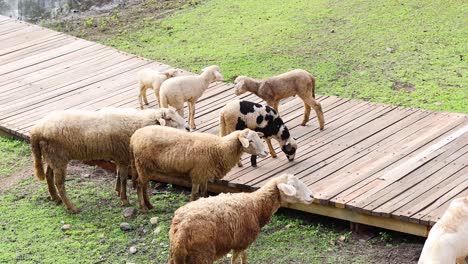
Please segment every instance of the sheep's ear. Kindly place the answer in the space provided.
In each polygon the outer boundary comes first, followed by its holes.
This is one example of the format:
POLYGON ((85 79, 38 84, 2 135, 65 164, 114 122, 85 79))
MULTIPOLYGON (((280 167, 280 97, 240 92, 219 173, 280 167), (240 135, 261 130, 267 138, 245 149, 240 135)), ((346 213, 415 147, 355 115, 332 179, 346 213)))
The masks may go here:
POLYGON ((264 133, 260 132, 256 132, 260 138, 263 138, 264 137, 264 133))
POLYGON ((295 196, 297 191, 295 187, 291 185, 283 183, 281 183, 277 185, 278 189, 283 192, 286 196, 295 196))
POLYGON ((246 136, 242 134, 244 133, 241 133, 238 138, 243 147, 246 148, 249 146, 249 140, 245 137, 246 136))
POLYGON ((162 126, 166 126, 166 120, 162 118, 161 118, 159 119, 158 120, 159 124, 162 126))

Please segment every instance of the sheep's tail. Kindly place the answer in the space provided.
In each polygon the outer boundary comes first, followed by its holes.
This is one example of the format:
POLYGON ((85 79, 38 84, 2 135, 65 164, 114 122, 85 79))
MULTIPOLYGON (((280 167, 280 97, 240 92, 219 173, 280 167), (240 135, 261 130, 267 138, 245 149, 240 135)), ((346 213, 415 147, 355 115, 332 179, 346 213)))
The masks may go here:
POLYGON ((226 124, 225 122, 223 113, 221 111, 219 119, 219 123, 220 127, 219 136, 225 136, 226 134, 226 124))
POLYGON ((41 151, 40 140, 33 136, 31 138, 31 145, 34 162, 34 173, 36 177, 40 180, 44 180, 46 177, 42 160, 42 155, 41 151))
POLYGON ((315 97, 315 79, 312 75, 311 78, 311 84, 312 90, 311 88, 312 96, 314 99, 315 97))

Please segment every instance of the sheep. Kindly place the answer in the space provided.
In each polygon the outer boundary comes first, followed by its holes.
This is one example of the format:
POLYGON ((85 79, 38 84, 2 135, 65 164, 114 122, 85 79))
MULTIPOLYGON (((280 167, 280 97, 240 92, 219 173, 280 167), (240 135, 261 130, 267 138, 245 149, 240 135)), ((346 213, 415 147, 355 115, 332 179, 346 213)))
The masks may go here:
MULTIPOLYGON (((276 111, 271 107, 248 101, 242 100, 236 100, 227 104, 220 110, 220 136, 226 135, 235 130, 240 130, 248 128, 258 132, 262 132, 269 148, 269 152, 273 158, 276 158, 276 154, 271 144, 270 138, 277 140, 280 145, 282 150, 286 155, 289 161, 295 160, 294 159, 297 148, 295 140, 291 137, 288 129, 276 111)), ((254 168, 256 165, 256 156, 251 156, 251 164, 254 168)), ((238 165, 241 167, 242 163, 239 161, 238 165)))
POLYGON ((233 250, 231 263, 235 263, 240 258, 242 264, 248 263, 246 251, 255 240, 259 233, 261 228, 269 222, 272 216, 283 203, 298 203, 311 204, 314 199, 312 193, 305 184, 292 174, 285 174, 272 179, 259 189, 251 193, 223 194, 201 199, 187 204, 176 210, 171 225, 169 233, 170 243, 170 249, 169 264, 212 263, 233 250))
POLYGON ((258 96, 264 100, 277 111, 278 111, 279 100, 292 96, 298 95, 303 101, 305 110, 303 120, 301 124, 304 127, 309 120, 311 107, 316 111, 320 129, 323 130, 325 122, 321 104, 315 100, 315 78, 305 70, 297 69, 282 74, 261 80, 255 79, 245 76, 238 76, 235 80, 235 94, 240 95, 246 92, 250 92, 258 96))
POLYGON ((194 118, 195 112, 195 104, 198 99, 208 87, 211 82, 216 81, 220 81, 224 78, 222 77, 219 66, 213 65, 202 70, 202 74, 197 76, 181 76, 172 78, 164 82, 160 88, 161 107, 166 107, 171 106, 175 107, 179 114, 182 116, 184 115, 184 102, 188 102, 189 112, 189 124, 191 129, 196 129, 194 118))
POLYGON ((453 200, 441 218, 432 228, 424 245, 418 264, 451 264, 455 263, 460 264, 465 263, 465 259, 468 254, 468 245, 466 241, 468 234, 468 197, 461 197, 453 200))
POLYGON ((176 69, 171 69, 161 72, 148 68, 140 70, 137 74, 139 86, 139 96, 138 96, 140 104, 140 108, 143 109, 143 103, 148 106, 148 102, 146 93, 147 89, 153 89, 156 98, 159 106, 160 104, 160 98, 159 93, 160 87, 163 82, 168 79, 176 76, 182 73, 176 69))
POLYGON ((147 213, 153 207, 149 201, 147 190, 147 184, 149 180, 158 180, 159 175, 167 175, 175 177, 190 177, 192 182, 191 201, 196 200, 199 190, 203 196, 206 196, 207 182, 224 177, 239 160, 243 152, 264 157, 268 154, 258 133, 248 129, 234 132, 224 137, 220 137, 212 134, 194 132, 190 133, 166 127, 156 126, 149 126, 137 130, 131 138, 130 144, 134 165, 138 174, 138 194, 140 206, 143 213, 147 213))
POLYGON ((128 205, 126 193, 126 183, 131 159, 130 158, 129 144, 131 135, 138 129, 145 126, 158 124, 184 130, 185 120, 172 109, 161 108, 156 110, 152 109, 141 110, 131 109, 106 108, 99 111, 68 110, 53 112, 42 119, 30 130, 30 138, 34 162, 34 173, 39 180, 46 179, 51 200, 59 204, 63 201, 68 210, 77 214, 80 210, 73 205, 67 196, 64 184, 67 165, 70 160, 113 160, 116 164, 118 177, 115 190, 123 205, 128 205), (45 173, 44 169, 42 159, 43 157, 48 165, 45 173))

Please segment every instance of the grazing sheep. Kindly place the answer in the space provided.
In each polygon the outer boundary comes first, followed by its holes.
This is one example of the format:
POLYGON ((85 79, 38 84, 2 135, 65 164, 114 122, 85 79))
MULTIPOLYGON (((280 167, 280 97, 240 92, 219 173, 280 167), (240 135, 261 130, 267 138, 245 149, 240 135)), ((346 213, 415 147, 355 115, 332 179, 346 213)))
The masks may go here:
POLYGON ((174 215, 169 233, 170 243, 170 251, 169 264, 179 264, 212 263, 233 250, 233 254, 231 263, 235 263, 240 258, 243 264, 247 263, 247 256, 246 251, 255 240, 263 226, 269 222, 273 214, 278 210, 282 203, 299 203, 310 204, 313 200, 312 192, 308 189, 306 185, 293 175, 289 174, 284 174, 271 180, 258 190, 252 193, 223 194, 198 200, 187 204, 176 210, 174 215))
POLYGON ((441 218, 432 228, 426 241, 419 260, 418 264, 464 264, 466 256, 468 256, 468 245, 467 241, 468 235, 468 197, 463 197, 453 200, 441 218))
POLYGON ((195 104, 198 99, 208 87, 211 82, 216 81, 220 81, 224 78, 222 77, 219 66, 213 65, 202 70, 202 74, 197 76, 182 76, 171 78, 163 83, 160 88, 161 107, 166 107, 171 106, 175 107, 179 114, 183 117, 184 111, 183 112, 184 102, 188 102, 189 112, 189 122, 190 128, 194 129, 196 128, 194 119, 195 111, 195 104))
POLYGON ((207 181, 223 178, 239 160, 243 152, 264 157, 268 154, 258 134, 248 129, 234 132, 224 137, 219 137, 215 135, 204 133, 189 133, 170 128, 158 126, 149 126, 135 131, 130 141, 130 148, 133 154, 134 163, 138 174, 138 193, 141 210, 146 213, 151 206, 147 192, 147 184, 149 180, 158 180, 158 175, 166 175, 176 177, 190 177, 192 182, 191 201, 196 200, 199 191, 206 197, 207 181))
POLYGON ((148 102, 146 93, 147 89, 153 89, 156 98, 159 106, 160 106, 160 98, 159 93, 160 87, 163 82, 168 79, 176 76, 182 73, 176 69, 171 69, 161 72, 157 71, 148 68, 141 70, 137 73, 139 85, 140 92, 139 90, 139 96, 138 96, 140 104, 140 108, 143 109, 143 103, 148 105, 148 102))
MULTIPOLYGON (((295 160, 294 159, 297 148, 295 140, 291 137, 288 129, 276 111, 271 107, 248 101, 242 101, 236 100, 227 104, 220 110, 220 137, 228 134, 235 130, 241 130, 246 128, 263 133, 266 142, 269 148, 269 152, 273 158, 276 158, 276 154, 271 144, 270 138, 277 140, 280 145, 282 150, 286 155, 289 161, 295 160)), ((251 156, 251 165, 255 167, 256 165, 256 156, 251 156)), ((242 164, 239 160, 238 166, 242 166, 242 164)))
POLYGON ((315 78, 305 70, 297 69, 282 74, 261 80, 251 78, 244 76, 240 76, 235 79, 235 94, 240 95, 246 92, 250 92, 258 96, 264 100, 277 111, 278 111, 279 100, 292 96, 298 95, 303 100, 305 109, 304 113, 304 117, 301 125, 305 126, 309 119, 310 115, 311 107, 315 110, 319 123, 320 129, 323 130, 325 122, 323 112, 320 103, 315 100, 315 78))
POLYGON ((74 110, 59 111, 50 114, 39 121, 31 130, 30 137, 36 177, 41 180, 47 179, 50 198, 58 204, 63 201, 67 208, 74 213, 80 212, 67 197, 64 184, 67 165, 70 160, 113 160, 117 168, 117 175, 116 192, 120 197, 123 205, 128 204, 126 193, 126 182, 131 160, 129 146, 131 135, 138 129, 145 126, 158 124, 175 128, 184 129, 185 120, 172 109, 165 108, 140 110, 132 109, 105 108, 98 112, 74 110), (47 164, 46 172, 44 172, 42 156, 47 164))

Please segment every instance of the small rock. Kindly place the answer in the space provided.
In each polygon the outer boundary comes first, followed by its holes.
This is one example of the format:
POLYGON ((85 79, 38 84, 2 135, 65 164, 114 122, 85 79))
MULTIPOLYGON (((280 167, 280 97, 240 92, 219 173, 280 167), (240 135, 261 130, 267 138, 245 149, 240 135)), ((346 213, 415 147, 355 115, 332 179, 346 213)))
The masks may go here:
POLYGON ((125 208, 123 212, 123 217, 126 218, 132 218, 134 217, 136 213, 136 209, 132 207, 127 207, 129 208, 125 208))
POLYGON ((85 178, 89 178, 90 176, 90 174, 85 174, 83 175, 85 178))
POLYGON ((72 227, 71 226, 70 224, 64 224, 61 228, 63 231, 68 230, 72 227))
POLYGON ((226 256, 228 257, 226 258, 231 258, 232 256, 231 252, 230 254, 229 252, 226 256))
POLYGON ((150 219, 150 223, 154 225, 158 223, 158 217, 153 217, 150 219))
POLYGON ((335 30, 333 29, 329 32, 331 33, 335 33, 335 30))
POLYGON ((136 246, 132 246, 129 248, 129 252, 132 254, 134 254, 138 251, 137 250, 136 246))
POLYGON ((63 225, 64 223, 65 225, 65 221, 62 220, 62 221, 59 222, 63 225))
POLYGON ((387 46, 386 51, 390 53, 394 53, 395 51, 396 50, 390 47, 388 47, 387 46))
POLYGON ((120 229, 123 231, 128 231, 132 230, 132 228, 130 224, 128 223, 124 223, 126 222, 120 224, 120 229))
POLYGON ((159 226, 155 228, 154 233, 155 234, 157 235, 158 234, 161 232, 161 228, 159 226))
POLYGON ((339 237, 339 241, 344 242, 346 240, 346 236, 343 235, 339 237))
POLYGON ((288 224, 284 227, 287 229, 288 229, 292 226, 289 224, 288 224))

